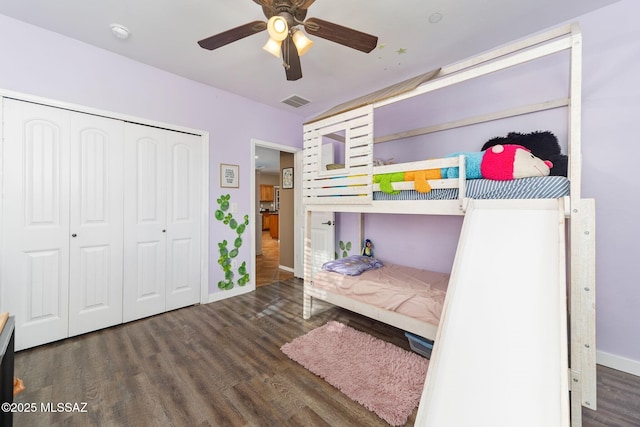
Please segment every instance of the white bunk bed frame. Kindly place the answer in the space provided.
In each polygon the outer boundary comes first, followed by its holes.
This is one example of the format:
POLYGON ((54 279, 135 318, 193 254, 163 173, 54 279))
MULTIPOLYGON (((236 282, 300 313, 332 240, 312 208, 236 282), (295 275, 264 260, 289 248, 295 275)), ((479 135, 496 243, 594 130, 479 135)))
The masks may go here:
MULTIPOLYGON (((572 425, 581 426, 581 406, 596 410, 595 271, 595 200, 581 198, 581 103, 582 39, 579 27, 574 23, 511 44, 434 72, 432 78, 411 90, 327 117, 312 120, 304 125, 303 176, 303 202, 305 207, 304 276, 304 318, 308 319, 314 310, 313 299, 322 300, 428 338, 436 337, 437 326, 432 325, 312 286, 311 212, 347 212, 360 213, 360 233, 362 237, 364 213, 380 213, 440 215, 465 215, 466 205, 464 179, 430 181, 432 188, 459 188, 459 197, 455 200, 409 201, 377 201, 371 196, 378 188, 372 183, 374 174, 462 165, 461 157, 373 167, 373 144, 396 140, 444 130, 557 108, 566 108, 568 117, 568 143, 570 195, 557 201, 565 204, 565 217, 569 231, 566 242, 567 264, 567 293, 569 297, 570 360, 571 414, 572 425), (569 51, 569 97, 511 109, 375 138, 373 132, 374 113, 377 108, 554 54, 563 51, 569 51), (324 137, 345 142, 345 167, 337 170, 321 170, 321 147, 324 137)), ((393 183, 396 189, 413 188, 413 183, 393 183)))

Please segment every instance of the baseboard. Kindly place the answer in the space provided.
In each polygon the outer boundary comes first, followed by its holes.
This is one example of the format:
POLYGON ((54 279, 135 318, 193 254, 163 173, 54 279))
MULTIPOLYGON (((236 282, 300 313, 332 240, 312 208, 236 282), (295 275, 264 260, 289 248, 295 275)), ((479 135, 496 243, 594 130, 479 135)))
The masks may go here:
POLYGON ((208 302, 210 303, 212 302, 221 301, 221 300, 251 292, 255 290, 255 285, 251 286, 251 284, 246 285, 242 287, 236 284, 233 288, 229 290, 212 293, 209 294, 208 302))
POLYGON ((640 361, 635 360, 626 358, 597 350, 596 355, 596 359, 598 364, 614 369, 637 376, 640 376, 640 361))
POLYGON ((281 265, 280 264, 278 268, 285 271, 289 272, 294 273, 294 269, 293 268, 281 265))

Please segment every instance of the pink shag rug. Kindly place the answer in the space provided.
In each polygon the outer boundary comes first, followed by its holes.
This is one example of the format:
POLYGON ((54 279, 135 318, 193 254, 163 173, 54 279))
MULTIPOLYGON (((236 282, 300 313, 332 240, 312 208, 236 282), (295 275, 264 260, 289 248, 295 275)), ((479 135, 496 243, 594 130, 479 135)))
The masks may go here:
POLYGON ((337 388, 350 398, 366 407, 393 426, 403 425, 419 403, 426 375, 429 360, 411 352, 335 321, 330 321, 325 325, 317 328, 281 347, 283 353, 332 385, 337 388))

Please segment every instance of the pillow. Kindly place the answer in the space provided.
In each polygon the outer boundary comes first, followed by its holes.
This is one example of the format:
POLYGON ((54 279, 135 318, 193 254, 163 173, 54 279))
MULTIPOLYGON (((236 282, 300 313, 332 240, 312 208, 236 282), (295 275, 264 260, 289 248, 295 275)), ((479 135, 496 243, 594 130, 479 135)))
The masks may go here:
POLYGON ((323 270, 334 272, 346 275, 355 276, 360 274, 366 271, 379 268, 383 266, 382 262, 374 258, 361 255, 353 255, 348 257, 327 262, 323 264, 322 269, 323 270))
POLYGON ((343 169, 345 168, 345 164, 327 164, 326 167, 327 170, 330 170, 343 169))

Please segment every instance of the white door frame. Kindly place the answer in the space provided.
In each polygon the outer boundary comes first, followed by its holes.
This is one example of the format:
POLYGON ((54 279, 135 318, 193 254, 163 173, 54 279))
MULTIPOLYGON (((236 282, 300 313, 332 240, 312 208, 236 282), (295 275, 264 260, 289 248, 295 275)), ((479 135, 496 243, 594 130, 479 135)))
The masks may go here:
MULTIPOLYGON (((250 201, 251 199, 249 219, 250 217, 251 230, 255 230, 256 222, 256 205, 255 194, 256 190, 255 169, 255 148, 258 146, 279 151, 286 152, 294 154, 301 150, 300 148, 264 141, 252 138, 251 140, 250 167, 251 172, 250 175, 250 201)), ((253 235, 251 247, 251 256, 252 264, 250 276, 251 280, 250 284, 251 288, 250 290, 255 290, 256 284, 256 245, 255 232, 253 235)), ((294 230, 298 229, 299 220, 295 214, 294 217, 294 230)), ((299 174, 294 173, 294 179, 299 174)), ((294 193, 294 200, 298 195, 294 193)), ((294 246, 295 244, 295 234, 294 236, 294 246)), ((296 187, 294 184, 294 192, 296 187)))

